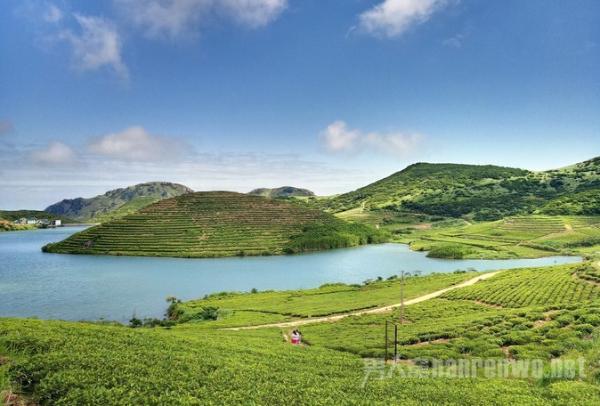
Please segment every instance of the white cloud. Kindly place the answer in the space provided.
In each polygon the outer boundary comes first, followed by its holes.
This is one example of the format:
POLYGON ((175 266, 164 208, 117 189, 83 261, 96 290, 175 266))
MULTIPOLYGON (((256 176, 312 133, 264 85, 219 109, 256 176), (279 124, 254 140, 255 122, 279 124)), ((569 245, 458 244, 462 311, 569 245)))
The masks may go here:
POLYGON ((287 0, 148 0, 114 0, 123 13, 134 25, 143 30, 147 36, 152 38, 161 37, 175 38, 187 35, 196 35, 208 17, 218 15, 230 18, 243 25, 253 28, 261 27, 276 19, 287 6, 287 0))
POLYGON ((403 155, 415 149, 423 138, 419 133, 404 133, 400 132, 384 133, 373 132, 365 133, 357 129, 350 129, 345 122, 339 120, 332 123, 321 133, 321 137, 327 149, 332 152, 340 152, 374 150, 378 152, 390 153, 397 155, 403 155))
POLYGON ((56 5, 49 3, 48 2, 46 9, 46 10, 43 15, 43 19, 47 22, 50 23, 57 23, 62 20, 63 16, 63 12, 56 5))
POLYGON ((116 74, 123 78, 128 78, 128 70, 122 60, 121 51, 121 40, 118 32, 115 26, 111 22, 100 17, 86 16, 74 13, 74 17, 81 29, 79 33, 75 33, 70 30, 64 30, 59 34, 58 38, 71 44, 73 52, 73 56, 77 67, 82 70, 95 70, 107 66, 113 69, 116 74))
POLYGON ((113 158, 134 161, 158 161, 175 159, 185 155, 185 146, 178 140, 149 134, 142 126, 132 126, 120 132, 108 134, 94 140, 90 143, 89 148, 91 152, 113 158))
POLYGON ((40 150, 33 151, 30 156, 32 161, 37 164, 52 166, 58 166, 71 164, 76 160, 76 155, 70 147, 63 143, 55 141, 50 143, 48 146, 40 150))
POLYGON ((359 27, 364 31, 371 34, 388 38, 400 36, 413 26, 426 22, 430 18, 432 14, 446 6, 450 0, 384 0, 383 2, 364 12, 359 17, 359 27))
POLYGON ((322 132, 321 136, 327 149, 333 152, 346 151, 354 149, 361 135, 358 131, 348 129, 347 124, 343 121, 338 120, 332 123, 322 132))

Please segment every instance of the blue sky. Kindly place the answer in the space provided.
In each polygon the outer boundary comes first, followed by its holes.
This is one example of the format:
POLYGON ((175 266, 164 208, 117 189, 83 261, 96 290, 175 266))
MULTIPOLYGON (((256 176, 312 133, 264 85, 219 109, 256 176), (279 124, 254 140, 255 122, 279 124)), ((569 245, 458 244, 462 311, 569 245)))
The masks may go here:
POLYGON ((385 176, 417 161, 499 164, 537 170, 565 166, 600 154, 600 1, 507 0, 503 1, 443 0, 124 0, 99 1, 37 0, 7 0, 0 15, 0 209, 40 208, 66 197, 91 196, 116 187, 152 180, 181 182, 197 190, 221 189, 247 191, 256 187, 294 185, 326 194, 348 191, 385 176))

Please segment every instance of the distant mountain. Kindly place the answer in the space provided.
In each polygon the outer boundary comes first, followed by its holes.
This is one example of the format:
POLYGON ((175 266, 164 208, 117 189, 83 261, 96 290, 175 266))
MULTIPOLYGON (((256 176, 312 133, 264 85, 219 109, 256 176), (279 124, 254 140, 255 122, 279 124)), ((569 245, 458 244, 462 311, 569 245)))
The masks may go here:
POLYGON ((410 166, 388 177, 354 191, 337 196, 323 203, 326 209, 335 212, 340 212, 356 208, 362 208, 364 212, 381 209, 448 217, 468 217, 478 220, 494 220, 509 215, 539 212, 569 214, 593 213, 598 211, 598 207, 581 207, 589 204, 598 205, 597 191, 600 187, 600 158, 596 158, 564 168, 542 172, 534 172, 526 170, 488 165, 474 165, 418 163, 410 166))
POLYGON ((288 186, 285 186, 277 188, 261 188, 253 190, 247 194, 261 196, 269 198, 292 197, 308 197, 316 195, 312 191, 305 189, 288 186))
POLYGON ((179 184, 164 182, 150 182, 113 190, 101 195, 91 198, 86 198, 66 199, 50 206, 45 209, 46 212, 57 215, 64 216, 81 221, 90 221, 99 222, 121 217, 134 212, 150 204, 160 200, 177 196, 193 192, 190 188, 179 184))
POLYGON ((154 256, 189 257, 211 257, 282 254, 354 246, 382 241, 387 237, 379 231, 364 225, 348 223, 327 213, 287 201, 231 192, 197 192, 159 201, 118 220, 109 221, 76 234, 61 242, 47 245, 43 251, 57 253, 154 256))

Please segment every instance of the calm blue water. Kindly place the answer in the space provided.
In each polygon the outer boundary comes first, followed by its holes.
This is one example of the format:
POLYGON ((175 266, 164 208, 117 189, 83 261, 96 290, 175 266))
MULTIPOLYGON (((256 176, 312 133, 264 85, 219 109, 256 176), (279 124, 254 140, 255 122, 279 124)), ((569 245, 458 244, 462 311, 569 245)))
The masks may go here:
POLYGON ((251 289, 292 289, 316 287, 327 282, 359 283, 369 278, 388 277, 401 271, 444 272, 470 268, 486 270, 576 262, 581 259, 574 257, 558 257, 516 260, 444 260, 427 258, 424 253, 410 251, 406 245, 387 244, 291 256, 208 259, 185 259, 91 256, 44 254, 39 250, 44 244, 61 240, 81 229, 74 227, 32 231, 0 233, 0 317, 36 317, 72 320, 95 320, 101 318, 122 321, 128 320, 135 311, 138 316, 161 317, 166 307, 164 299, 171 295, 183 299, 197 298, 215 291, 247 291, 251 289))

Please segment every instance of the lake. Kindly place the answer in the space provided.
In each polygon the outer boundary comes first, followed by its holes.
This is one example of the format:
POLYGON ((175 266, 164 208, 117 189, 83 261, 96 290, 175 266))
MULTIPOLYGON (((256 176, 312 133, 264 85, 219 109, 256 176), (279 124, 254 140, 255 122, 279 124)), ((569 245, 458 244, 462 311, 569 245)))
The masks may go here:
POLYGON ((53 229, 0 233, 0 317, 32 317, 71 320, 96 320, 101 319, 127 321, 134 313, 139 317, 161 317, 166 307, 165 298, 170 295, 185 300, 201 297, 208 293, 223 291, 248 291, 252 289, 293 289, 317 287, 328 282, 358 283, 381 276, 385 278, 401 271, 421 271, 423 275, 434 272, 449 272, 459 269, 473 268, 481 271, 486 270, 548 265, 578 262, 581 258, 560 256, 535 259, 501 260, 448 260, 427 258, 425 253, 412 251, 404 244, 384 244, 290 256, 196 259, 60 255, 42 253, 40 248, 47 243, 59 241, 82 229, 77 226, 53 229))

